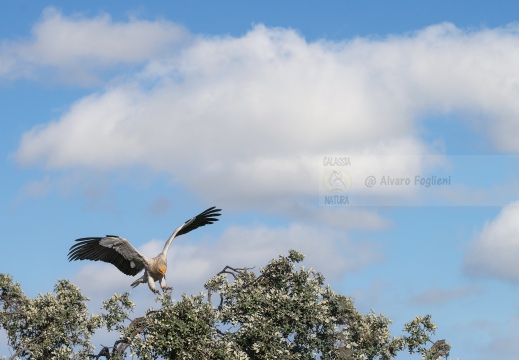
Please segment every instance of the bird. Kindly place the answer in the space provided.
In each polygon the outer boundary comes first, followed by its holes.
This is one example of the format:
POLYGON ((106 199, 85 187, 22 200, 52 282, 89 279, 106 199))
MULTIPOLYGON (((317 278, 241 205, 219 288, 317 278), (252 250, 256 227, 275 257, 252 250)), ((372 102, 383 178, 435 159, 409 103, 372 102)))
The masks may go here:
POLYGON ((70 247, 68 257, 68 261, 85 260, 101 261, 113 264, 123 273, 130 276, 134 276, 144 270, 144 275, 131 284, 132 289, 142 283, 147 283, 151 291, 156 294, 160 293, 155 286, 155 282, 159 281, 160 286, 163 291, 172 290, 172 288, 167 286, 166 280, 167 260, 167 252, 174 238, 187 233, 199 227, 214 223, 220 219, 216 218, 221 215, 221 209, 217 209, 214 206, 188 220, 178 227, 167 240, 161 253, 153 258, 149 258, 140 253, 129 241, 116 235, 107 235, 104 237, 88 237, 76 239, 77 243, 70 247))

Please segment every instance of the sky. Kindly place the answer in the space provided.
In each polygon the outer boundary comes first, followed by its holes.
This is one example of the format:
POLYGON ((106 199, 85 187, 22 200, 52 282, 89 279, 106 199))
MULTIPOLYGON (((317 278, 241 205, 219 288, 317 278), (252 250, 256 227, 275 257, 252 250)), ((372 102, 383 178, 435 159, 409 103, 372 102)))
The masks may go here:
MULTIPOLYGON (((452 346, 451 359, 515 359, 519 345, 514 335, 519 331, 519 267, 515 265, 519 252, 518 154, 519 150, 519 5, 512 1, 392 1, 294 1, 274 2, 148 1, 35 2, 7 0, 0 11, 0 145, 2 257, 0 272, 12 275, 30 298, 51 291, 58 279, 69 279, 89 297, 93 312, 114 292, 131 291, 136 316, 158 305, 146 285, 130 289, 133 279, 100 262, 68 262, 67 253, 76 238, 109 234, 124 236, 146 255, 155 256, 174 229, 188 219, 213 205, 223 209, 220 221, 177 238, 168 253, 168 282, 175 298, 203 291, 203 283, 225 266, 261 266, 292 248, 306 254, 304 265, 322 272, 335 291, 352 297, 361 312, 372 310, 392 318, 395 336, 416 315, 431 314, 439 329, 433 339, 446 339, 452 346)), ((5 334, 0 332, 0 353, 8 355, 5 334)), ((113 334, 99 334, 96 345, 109 342, 113 334)), ((402 353, 397 359, 418 359, 402 353)))

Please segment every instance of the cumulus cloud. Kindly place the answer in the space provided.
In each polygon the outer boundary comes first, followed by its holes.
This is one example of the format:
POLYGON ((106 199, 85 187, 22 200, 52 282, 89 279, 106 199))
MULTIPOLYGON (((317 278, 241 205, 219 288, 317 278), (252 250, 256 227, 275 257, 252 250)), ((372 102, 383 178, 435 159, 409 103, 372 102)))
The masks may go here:
MULTIPOLYGON (((334 42, 324 40, 309 42, 294 30, 257 25, 243 36, 181 36, 175 24, 164 21, 150 22, 131 20, 125 23, 114 23, 107 15, 94 18, 66 17, 50 9, 36 28, 32 48, 46 48, 42 29, 49 24, 65 23, 73 29, 80 24, 84 38, 96 38, 100 28, 109 35, 103 37, 104 47, 94 47, 87 55, 71 49, 73 59, 91 57, 101 62, 134 61, 143 63, 142 69, 76 101, 61 117, 37 126, 23 134, 15 159, 19 164, 55 170, 82 169, 106 172, 139 166, 158 172, 170 174, 174 182, 212 201, 225 201, 233 205, 253 204, 258 207, 282 208, 295 198, 304 203, 315 201, 323 156, 353 154, 364 157, 357 164, 360 179, 377 171, 403 176, 427 173, 425 156, 404 163, 399 155, 429 155, 443 152, 422 140, 420 120, 430 114, 456 113, 485 130, 499 151, 518 150, 515 139, 519 129, 511 119, 519 115, 518 90, 514 85, 519 79, 519 38, 516 27, 463 31, 448 23, 432 26, 415 33, 375 40, 363 38, 334 42), (133 31, 133 27, 145 27, 138 40, 151 42, 150 49, 132 51, 126 59, 116 47, 105 54, 106 44, 116 43, 120 32, 133 31), (179 49, 179 36, 184 40, 179 49)), ((390 189, 392 197, 415 196, 412 186, 390 189)), ((384 196, 386 188, 377 188, 371 196, 384 196)), ((366 186, 351 191, 366 192, 366 186)))
POLYGON ((517 220, 519 216, 519 202, 515 202, 503 208, 497 217, 491 221, 485 223, 484 227, 475 237, 469 246, 464 259, 464 270, 466 274, 472 277, 491 277, 514 283, 519 283, 519 269, 517 266, 517 260, 519 257, 519 223, 517 220))
MULTIPOLYGON (((287 254, 288 250, 293 249, 300 251, 306 254, 305 262, 308 267, 313 267, 332 280, 340 278, 346 273, 359 270, 372 263, 381 261, 383 258, 381 250, 375 244, 368 242, 359 244, 348 239, 343 232, 315 226, 310 226, 297 223, 293 223, 286 227, 271 228, 262 226, 245 227, 239 226, 233 226, 226 229, 218 243, 203 245, 201 250, 200 244, 192 248, 187 245, 180 248, 172 247, 172 264, 186 273, 197 273, 198 265, 191 265, 194 256, 202 262, 211 258, 218 259, 218 264, 210 265, 213 270, 223 267, 221 262, 226 261, 225 265, 238 266, 264 265, 276 254, 287 254)), ((185 280, 186 276, 179 273, 180 278, 185 280)))
MULTIPOLYGON (((234 226, 227 228, 218 240, 211 240, 206 238, 192 243, 184 236, 175 239, 168 253, 168 263, 167 278, 168 284, 173 286, 175 294, 179 297, 183 293, 192 294, 204 290, 203 283, 227 265, 235 267, 259 267, 281 254, 286 255, 291 248, 307 254, 303 264, 307 267, 312 267, 324 274, 329 282, 338 280, 349 273, 362 270, 368 265, 382 261, 384 257, 379 246, 370 242, 357 243, 347 238, 343 232, 297 223, 284 227, 272 228, 258 225, 250 227, 234 226)), ((86 295, 96 298, 107 298, 114 292, 131 291, 139 296, 150 292, 146 285, 141 285, 133 291, 129 286, 133 279, 121 273, 113 265, 97 262, 85 264, 72 281, 79 286, 86 295)), ((165 241, 154 240, 144 244, 138 248, 144 255, 155 256, 160 252, 165 241)))
POLYGON ((0 41, 0 77, 16 78, 21 76, 35 78, 40 78, 45 69, 60 75, 69 82, 77 82, 92 81, 95 77, 95 72, 116 65, 141 63, 152 57, 164 55, 164 50, 184 41, 189 35, 181 26, 165 21, 150 21, 131 19, 126 22, 114 22, 107 13, 90 18, 79 15, 65 16, 56 9, 49 6, 44 12, 39 22, 34 25, 29 39, 21 41, 0 41))
POLYGON ((81 291, 90 296, 98 294, 111 294, 115 292, 121 293, 131 289, 129 286, 133 280, 129 277, 121 272, 116 268, 113 265, 99 262, 85 264, 72 280, 73 283, 80 287, 81 291))

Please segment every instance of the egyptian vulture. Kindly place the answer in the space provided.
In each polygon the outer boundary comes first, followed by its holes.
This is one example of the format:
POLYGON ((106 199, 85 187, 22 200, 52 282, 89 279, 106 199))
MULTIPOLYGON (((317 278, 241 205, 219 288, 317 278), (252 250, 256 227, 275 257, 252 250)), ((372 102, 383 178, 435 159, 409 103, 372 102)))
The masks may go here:
POLYGON ((121 237, 113 235, 107 235, 104 237, 88 237, 75 240, 77 243, 71 247, 68 256, 69 261, 78 260, 85 260, 102 261, 113 264, 123 273, 130 276, 135 276, 144 269, 144 275, 132 283, 131 286, 135 287, 142 283, 147 283, 151 291, 155 293, 160 293, 155 287, 155 282, 159 281, 163 292, 172 288, 167 286, 165 277, 167 268, 167 252, 170 245, 175 237, 185 234, 199 227, 218 221, 221 209, 215 209, 215 207, 211 207, 198 215, 188 220, 176 229, 166 242, 161 253, 154 258, 149 258, 143 255, 127 240, 121 237))

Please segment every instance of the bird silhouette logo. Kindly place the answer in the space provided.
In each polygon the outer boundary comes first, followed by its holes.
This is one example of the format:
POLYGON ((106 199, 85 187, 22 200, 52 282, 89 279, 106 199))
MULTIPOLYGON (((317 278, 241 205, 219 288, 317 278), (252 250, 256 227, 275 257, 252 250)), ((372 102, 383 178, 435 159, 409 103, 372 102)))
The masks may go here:
POLYGON ((331 170, 323 173, 323 185, 325 189, 329 192, 334 193, 342 193, 351 188, 351 183, 352 183, 350 175, 346 171, 338 170, 331 170))

